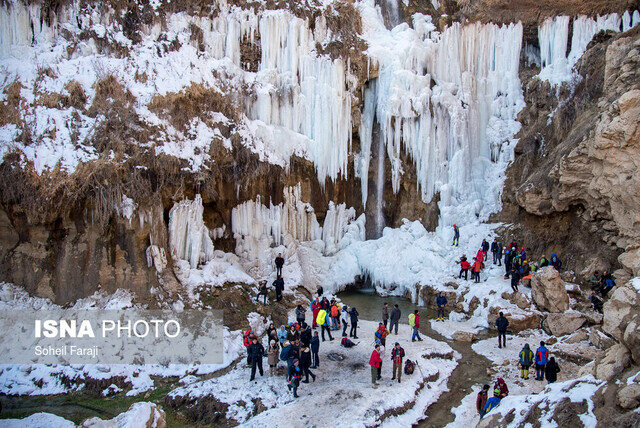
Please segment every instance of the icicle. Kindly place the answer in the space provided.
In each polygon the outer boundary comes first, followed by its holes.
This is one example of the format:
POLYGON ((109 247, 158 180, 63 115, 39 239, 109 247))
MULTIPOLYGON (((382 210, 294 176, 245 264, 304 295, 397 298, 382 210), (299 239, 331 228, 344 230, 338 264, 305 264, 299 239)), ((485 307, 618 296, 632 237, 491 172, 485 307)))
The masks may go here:
POLYGON ((213 253, 214 247, 207 228, 204 223, 203 218, 203 208, 201 196, 198 193, 193 201, 186 199, 174 205, 169 214, 169 245, 173 258, 189 261, 191 268, 197 268, 200 263, 205 263, 213 258, 213 253))

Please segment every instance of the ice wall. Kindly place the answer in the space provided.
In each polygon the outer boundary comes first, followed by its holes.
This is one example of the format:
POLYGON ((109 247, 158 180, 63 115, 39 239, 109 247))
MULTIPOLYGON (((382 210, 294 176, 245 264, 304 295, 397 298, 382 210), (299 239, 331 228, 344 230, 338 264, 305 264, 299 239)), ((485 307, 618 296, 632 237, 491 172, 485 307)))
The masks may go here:
POLYGON ((589 43, 599 31, 627 31, 640 23, 640 13, 636 10, 632 14, 628 11, 623 14, 622 18, 616 13, 600 16, 593 18, 583 15, 575 17, 572 22, 571 47, 567 55, 567 48, 569 37, 569 26, 570 18, 566 16, 559 16, 552 18, 547 18, 538 29, 538 34, 542 67, 539 75, 540 79, 549 81, 552 85, 556 85, 573 80, 575 76, 573 68, 584 53, 589 43))
POLYGON ((214 247, 207 228, 203 220, 203 206, 201 197, 198 193, 193 201, 186 199, 174 205, 169 214, 169 244, 171 253, 174 259, 187 260, 191 268, 196 268, 201 264, 205 263, 213 258, 214 247))
POLYGON ((502 180, 501 176, 511 155, 510 146, 520 126, 516 118, 524 103, 518 72, 522 35, 522 24, 504 26, 475 24, 467 25, 455 24, 438 34, 428 16, 414 15, 414 30, 403 24, 390 31, 383 29, 378 13, 364 4, 361 10, 366 28, 365 37, 369 43, 369 53, 380 66, 379 76, 364 93, 365 103, 360 130, 361 152, 356 159, 356 169, 362 181, 363 200, 366 204, 368 173, 373 124, 377 120, 391 166, 391 181, 394 193, 398 191, 403 170, 401 155, 403 149, 411 155, 417 170, 417 184, 424 202, 429 202, 437 191, 441 193, 441 224, 477 220, 500 208, 499 196, 502 180))

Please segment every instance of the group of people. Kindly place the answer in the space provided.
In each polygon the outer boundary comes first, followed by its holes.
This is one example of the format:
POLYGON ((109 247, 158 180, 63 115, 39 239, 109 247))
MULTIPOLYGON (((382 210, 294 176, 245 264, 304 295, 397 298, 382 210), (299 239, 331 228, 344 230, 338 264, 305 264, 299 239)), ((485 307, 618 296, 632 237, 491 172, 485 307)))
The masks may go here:
POLYGON ((493 393, 490 398, 489 395, 490 386, 486 383, 477 395, 476 402, 476 407, 481 419, 490 411, 499 405, 501 400, 506 397, 509 393, 507 385, 503 378, 498 378, 494 384, 493 393))

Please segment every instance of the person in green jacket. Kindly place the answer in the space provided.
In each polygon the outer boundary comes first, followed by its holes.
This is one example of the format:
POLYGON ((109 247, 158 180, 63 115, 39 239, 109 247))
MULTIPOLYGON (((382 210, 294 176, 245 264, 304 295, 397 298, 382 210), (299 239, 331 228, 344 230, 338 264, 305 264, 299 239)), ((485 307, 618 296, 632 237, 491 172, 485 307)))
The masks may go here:
POLYGON ((534 353, 530 348, 528 344, 525 344, 519 355, 519 361, 521 368, 521 373, 520 378, 527 380, 529 379, 529 369, 533 363, 534 353))

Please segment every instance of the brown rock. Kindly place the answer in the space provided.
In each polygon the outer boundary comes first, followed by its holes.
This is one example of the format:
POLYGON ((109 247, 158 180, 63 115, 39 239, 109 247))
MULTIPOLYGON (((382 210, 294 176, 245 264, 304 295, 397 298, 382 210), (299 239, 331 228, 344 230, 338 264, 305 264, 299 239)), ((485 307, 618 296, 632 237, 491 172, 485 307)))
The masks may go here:
POLYGON ((463 331, 458 331, 453 334, 453 339, 457 341, 466 342, 473 342, 475 341, 477 336, 475 333, 463 331))
POLYGON ((580 328, 586 322, 586 318, 581 314, 577 312, 567 312, 565 313, 550 313, 543 322, 543 328, 549 333, 555 336, 563 336, 574 332, 580 328))
POLYGON ((564 343, 574 344, 580 342, 584 341, 589 340, 589 334, 586 330, 582 329, 577 331, 566 339, 565 338, 564 343))
POLYGON ((621 341, 628 324, 634 316, 640 312, 640 294, 629 284, 617 287, 613 292, 605 303, 603 307, 604 318, 602 327, 604 331, 620 341, 621 341))
POLYGON ((606 335, 600 328, 595 327, 590 329, 589 340, 592 345, 600 349, 607 349, 615 344, 615 340, 606 335))
POLYGON ((546 310, 550 312, 563 312, 569 309, 569 297, 564 282, 560 277, 559 273, 552 267, 546 267, 533 274, 531 283, 532 289, 532 298, 537 307, 542 310, 546 310))
POLYGON ((630 351, 622 344, 617 344, 608 349, 604 357, 596 362, 595 376, 599 379, 609 381, 626 369, 631 363, 630 351))
POLYGON ((627 326, 624 333, 622 340, 626 347, 630 350, 632 357, 636 364, 640 364, 640 315, 636 315, 627 326))
POLYGON ((489 325, 493 327, 498 317, 499 312, 502 311, 509 322, 509 330, 513 332, 519 332, 531 329, 536 329, 540 327, 541 317, 539 313, 532 312, 511 314, 511 312, 505 309, 501 309, 493 306, 489 311, 488 320, 489 325))
POLYGON ((624 387, 619 390, 616 395, 616 401, 618 405, 624 409, 634 409, 640 406, 640 385, 636 384, 632 384, 624 387))

